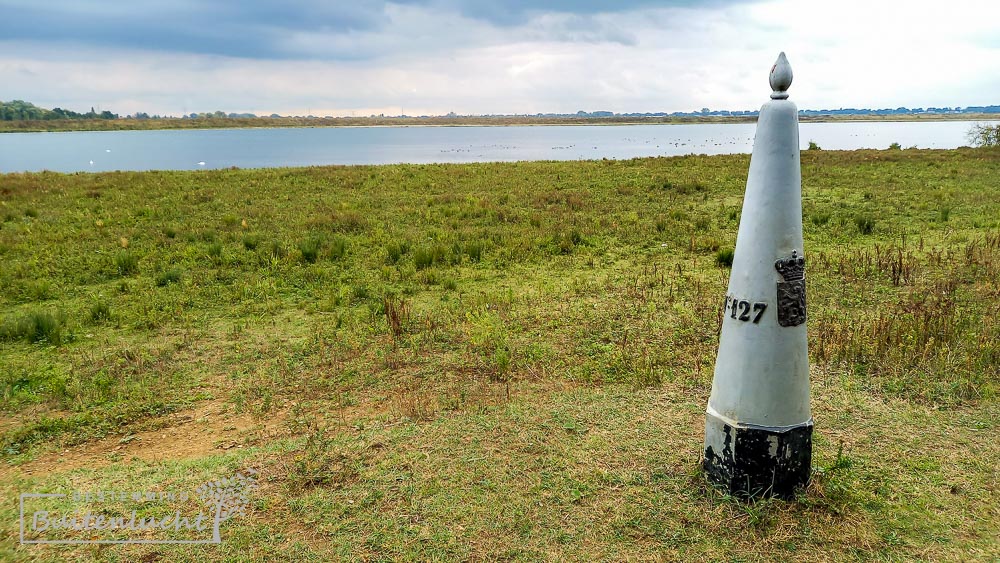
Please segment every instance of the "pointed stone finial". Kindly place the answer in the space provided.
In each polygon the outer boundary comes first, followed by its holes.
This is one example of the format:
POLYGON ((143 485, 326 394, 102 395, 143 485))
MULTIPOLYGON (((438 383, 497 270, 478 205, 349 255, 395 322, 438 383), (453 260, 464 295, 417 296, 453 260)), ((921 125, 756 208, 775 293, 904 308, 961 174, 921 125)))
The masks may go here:
POLYGON ((784 52, 781 52, 777 60, 770 71, 769 80, 770 85, 773 91, 771 95, 771 99, 787 99, 788 95, 787 91, 792 82, 793 76, 791 67, 786 57, 784 52))

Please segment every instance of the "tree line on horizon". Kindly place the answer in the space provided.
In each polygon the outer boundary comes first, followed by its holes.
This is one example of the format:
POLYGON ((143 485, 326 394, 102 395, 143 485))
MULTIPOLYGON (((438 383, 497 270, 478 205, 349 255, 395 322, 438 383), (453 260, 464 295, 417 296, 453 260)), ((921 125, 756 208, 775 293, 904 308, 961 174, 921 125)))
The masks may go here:
POLYGON ((81 113, 57 107, 52 109, 41 108, 31 103, 20 100, 13 100, 8 102, 0 101, 0 121, 43 120, 88 119, 117 119, 119 115, 108 111, 96 112, 93 107, 86 113, 81 113))
MULTIPOLYGON (((85 114, 57 107, 50 110, 22 100, 13 100, 8 102, 0 101, 0 121, 66 120, 103 119, 110 120, 119 119, 120 115, 109 111, 96 112, 93 107, 85 114)), ((712 110, 704 107, 701 111, 683 112, 671 112, 617 113, 609 111, 579 111, 575 113, 547 113, 512 115, 460 115, 450 112, 442 117, 542 117, 547 118, 570 117, 596 118, 625 117, 756 117, 759 111, 753 110, 742 111, 712 110)), ((960 114, 987 114, 1000 113, 1000 104, 987 106, 908 108, 904 107, 889 109, 846 108, 814 110, 799 110, 801 116, 845 115, 890 115, 955 113, 960 114)), ((179 119, 232 118, 254 118, 263 117, 250 113, 228 113, 221 111, 184 114, 179 119)), ((150 115, 145 112, 137 112, 125 118, 144 120, 149 119, 178 119, 173 116, 150 115)), ((269 118, 283 118, 278 114, 270 114, 269 118)), ((372 115, 371 117, 387 117, 382 115, 372 115)), ((389 117, 413 117, 402 115, 389 117)), ((316 118, 311 115, 307 118, 316 118)))

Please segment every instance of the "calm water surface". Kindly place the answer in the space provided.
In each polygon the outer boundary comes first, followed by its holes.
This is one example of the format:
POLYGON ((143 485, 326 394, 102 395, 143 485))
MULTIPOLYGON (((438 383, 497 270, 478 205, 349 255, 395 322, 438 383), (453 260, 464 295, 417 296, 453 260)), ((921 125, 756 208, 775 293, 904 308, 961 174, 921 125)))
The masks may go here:
MULTIPOLYGON (((366 164, 598 159, 672 155, 750 153, 756 124, 711 124, 580 126, 304 128, 33 133, 0 133, 0 172, 37 171, 180 170, 233 167, 247 168, 341 164, 366 164)), ((946 121, 938 122, 897 122, 801 123, 800 138, 803 149, 812 140, 824 149, 886 148, 895 141, 904 147, 953 148, 967 144, 966 134, 973 122, 946 121)))

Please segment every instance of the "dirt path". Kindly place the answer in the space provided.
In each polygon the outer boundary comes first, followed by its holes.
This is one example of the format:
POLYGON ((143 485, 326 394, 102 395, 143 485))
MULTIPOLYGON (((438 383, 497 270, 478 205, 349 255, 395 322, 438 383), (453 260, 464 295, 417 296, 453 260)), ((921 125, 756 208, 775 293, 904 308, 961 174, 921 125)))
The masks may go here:
POLYGON ((118 435, 84 443, 58 451, 41 454, 38 458, 19 465, 0 465, 0 480, 15 474, 31 475, 63 472, 85 467, 99 469, 116 462, 137 459, 153 462, 196 458, 231 449, 249 446, 263 438, 279 434, 286 412, 272 413, 262 419, 248 414, 227 412, 227 402, 221 399, 199 404, 196 408, 166 417, 159 428, 137 432, 123 436, 118 435))
MULTIPOLYGON (((287 403, 280 408, 263 416, 232 412, 232 403, 221 391, 216 398, 200 403, 195 407, 155 421, 156 428, 103 438, 39 454, 37 458, 18 465, 0 464, 0 481, 16 475, 29 476, 71 471, 79 468, 100 469, 118 462, 128 462, 134 459, 152 462, 192 459, 219 453, 230 449, 248 447, 296 433, 285 423, 295 408, 295 403, 287 403)), ((347 426, 355 420, 387 415, 400 418, 432 419, 439 414, 436 395, 441 389, 433 387, 413 389, 404 385, 391 400, 379 401, 365 396, 355 404, 337 409, 336 415, 318 414, 309 407, 295 415, 319 419, 335 426, 347 426)), ((545 381, 522 382, 510 387, 482 382, 464 387, 469 403, 465 408, 474 408, 478 405, 498 405, 509 399, 511 393, 521 396, 536 396, 576 387, 566 381, 545 381)))

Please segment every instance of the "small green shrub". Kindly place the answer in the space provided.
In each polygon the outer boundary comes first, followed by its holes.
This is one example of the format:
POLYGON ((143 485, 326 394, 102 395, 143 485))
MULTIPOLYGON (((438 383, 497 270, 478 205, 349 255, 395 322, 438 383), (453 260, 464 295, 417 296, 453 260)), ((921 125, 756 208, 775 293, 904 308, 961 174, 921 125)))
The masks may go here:
POLYGON ((370 291, 366 285, 357 285, 352 288, 352 300, 356 302, 362 301, 368 299, 370 295, 370 291))
POLYGON ((360 233, 366 231, 369 226, 368 220, 360 214, 354 211, 341 211, 330 214, 328 225, 334 231, 348 233, 360 233))
POLYGON ((335 236, 331 242, 329 250, 329 256, 331 260, 341 260, 347 253, 347 239, 340 236, 335 236))
POLYGON ((90 310, 89 315, 90 321, 96 324, 109 321, 111 318, 111 312, 109 304, 105 301, 99 299, 92 304, 90 310))
POLYGON ((310 424, 309 429, 303 448, 295 457, 288 476, 290 485, 294 488, 300 490, 306 490, 319 486, 329 486, 351 481, 356 478, 357 472, 350 466, 350 460, 336 449, 333 437, 327 435, 323 428, 310 424))
POLYGON ((63 342, 64 336, 65 315, 61 312, 56 315, 41 311, 34 311, 15 321, 8 318, 0 327, 0 340, 9 341, 23 340, 33 343, 47 342, 54 345, 59 345, 63 342))
POLYGON ((260 236, 255 234, 247 234, 243 236, 242 242, 245 249, 251 251, 255 250, 259 245, 261 241, 260 236))
POLYGON ((821 148, 818 144, 811 140, 808 143, 808 150, 816 151, 817 150, 821 150, 821 148))
POLYGON ((813 224, 817 226, 822 226, 827 224, 831 218, 831 214, 828 212, 815 212, 810 214, 810 219, 813 224))
POLYGON ((392 242, 386 247, 387 257, 387 263, 392 264, 397 264, 403 256, 409 252, 409 246, 407 242, 403 241, 401 242, 392 242))
POLYGON ((57 345, 61 344, 63 339, 63 329, 65 322, 65 315, 61 314, 55 316, 46 312, 35 312, 28 315, 30 329, 28 333, 28 339, 32 342, 39 342, 46 341, 52 344, 57 345))
POLYGON ((730 268, 732 267, 734 256, 734 249, 726 247, 727 248, 719 248, 716 253, 715 258, 718 265, 723 267, 730 268))
POLYGON ((447 250, 442 244, 435 244, 421 247, 414 250, 414 259, 415 265, 418 270, 430 267, 436 264, 444 263, 447 256, 447 250))
POLYGON ((231 214, 227 214, 222 217, 222 221, 225 227, 230 228, 234 227, 239 221, 237 217, 231 214))
POLYGON ((554 235, 552 240, 556 253, 561 254, 569 254, 573 253, 576 247, 585 244, 585 240, 581 233, 575 229, 565 232, 561 232, 554 235))
POLYGON ((421 274, 420 278, 422 282, 429 286, 440 284, 440 280, 438 274, 435 270, 427 270, 421 274))
POLYGON ((867 215, 859 215, 855 217, 854 221, 859 233, 863 235, 869 235, 873 233, 875 226, 875 219, 867 215))
POLYGON ((206 250, 208 256, 214 264, 221 264, 223 255, 223 246, 221 242, 216 241, 209 244, 206 250))
POLYGON ((967 133, 967 137, 969 141, 973 146, 982 147, 1000 147, 1000 124, 994 125, 980 123, 976 123, 972 125, 967 133))
POLYGON ((457 288, 457 283, 455 279, 450 277, 444 279, 442 283, 442 287, 446 290, 451 291, 455 291, 457 288))
POLYGON ((38 212, 36 209, 32 208, 27 208, 24 212, 24 216, 31 218, 37 218, 38 216, 38 212))
POLYGON ((30 285, 30 293, 32 300, 38 301, 42 301, 50 299, 53 297, 51 283, 47 280, 38 280, 30 285))
POLYGON ((121 276, 129 276, 138 272, 138 268, 139 256, 128 250, 120 250, 114 257, 114 263, 117 273, 121 276))
POLYGON ((901 146, 898 142, 894 142, 890 144, 889 149, 890 150, 902 150, 901 146))
POLYGON ((282 258, 286 255, 286 251, 280 241, 272 240, 267 250, 267 255, 272 259, 276 260, 282 258))
POLYGON ((321 244, 319 238, 312 237, 299 242, 298 246, 301 256, 301 260, 308 263, 315 263, 319 254, 321 244))
POLYGON ((163 229, 163 234, 168 238, 172 239, 176 238, 177 232, 175 228, 173 227, 168 226, 163 229))
POLYGON ((466 243, 464 251, 472 262, 479 262, 481 261, 484 248, 484 243, 479 240, 474 240, 466 243))
POLYGON ((174 268, 160 273, 156 279, 156 285, 160 287, 166 286, 172 283, 179 283, 181 279, 181 270, 174 268))
POLYGON ((946 206, 947 207, 942 207, 939 211, 939 216, 938 218, 940 222, 948 222, 950 217, 951 208, 946 206))

